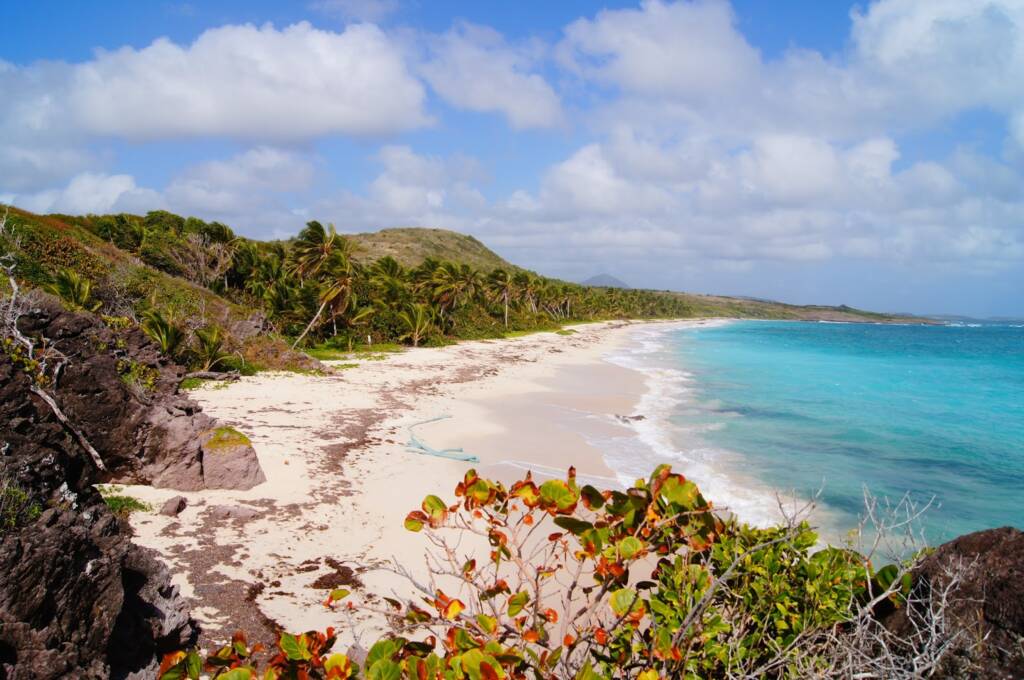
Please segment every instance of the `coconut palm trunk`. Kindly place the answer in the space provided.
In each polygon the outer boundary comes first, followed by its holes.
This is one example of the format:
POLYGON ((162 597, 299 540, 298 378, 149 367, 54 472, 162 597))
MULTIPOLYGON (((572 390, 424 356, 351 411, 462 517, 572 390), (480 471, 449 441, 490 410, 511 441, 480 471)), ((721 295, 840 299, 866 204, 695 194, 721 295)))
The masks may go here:
POLYGON ((328 299, 322 302, 316 313, 299 337, 295 341, 292 346, 292 349, 296 349, 299 344, 314 326, 319 319, 330 300, 328 299))

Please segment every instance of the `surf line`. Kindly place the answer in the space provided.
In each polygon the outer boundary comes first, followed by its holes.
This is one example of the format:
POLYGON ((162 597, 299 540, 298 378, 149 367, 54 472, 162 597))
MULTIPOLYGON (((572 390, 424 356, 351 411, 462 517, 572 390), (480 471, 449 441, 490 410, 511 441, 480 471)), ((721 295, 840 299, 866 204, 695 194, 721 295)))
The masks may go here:
POLYGON ((409 440, 407 443, 407 449, 416 453, 460 461, 464 462, 479 463, 479 458, 474 455, 465 453, 461 447, 457 448, 437 449, 431 447, 417 437, 414 431, 415 427, 450 418, 450 415, 443 415, 426 420, 417 422, 408 426, 409 440))

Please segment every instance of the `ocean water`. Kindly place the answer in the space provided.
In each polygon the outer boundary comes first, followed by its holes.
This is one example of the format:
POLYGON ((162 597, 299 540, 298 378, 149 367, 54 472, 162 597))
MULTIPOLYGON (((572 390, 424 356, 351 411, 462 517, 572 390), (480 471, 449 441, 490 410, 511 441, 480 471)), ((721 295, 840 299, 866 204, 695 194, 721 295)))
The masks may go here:
POLYGON ((819 491, 823 510, 817 518, 828 536, 840 536, 855 524, 864 507, 864 490, 894 500, 907 493, 920 504, 933 503, 922 519, 928 539, 935 544, 969 531, 1004 525, 1024 526, 1024 327, 1017 323, 932 326, 739 321, 694 328, 645 329, 614 361, 646 373, 649 390, 638 410, 636 446, 620 446, 606 456, 624 481, 647 473, 657 462, 668 462, 701 484, 706 496, 755 524, 778 518, 776 492, 807 498, 819 491))

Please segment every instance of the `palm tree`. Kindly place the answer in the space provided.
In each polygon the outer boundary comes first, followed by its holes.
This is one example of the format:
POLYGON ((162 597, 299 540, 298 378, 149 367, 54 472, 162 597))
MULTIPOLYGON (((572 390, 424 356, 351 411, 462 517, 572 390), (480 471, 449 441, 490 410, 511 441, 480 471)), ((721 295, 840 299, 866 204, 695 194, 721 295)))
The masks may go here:
POLYGON ((529 304, 532 313, 537 313, 537 296, 539 284, 538 279, 530 273, 525 271, 518 271, 513 278, 514 283, 522 298, 526 300, 529 304))
POLYGON ((83 310, 93 312, 97 311, 102 305, 101 301, 93 300, 91 289, 92 284, 90 280, 69 269, 62 269, 54 277, 53 282, 46 286, 47 290, 60 298, 71 308, 75 310, 83 310))
POLYGON ((323 273, 319 298, 320 305, 313 317, 293 344, 293 349, 297 346, 315 325, 325 310, 329 306, 341 311, 346 310, 353 292, 355 279, 355 268, 347 253, 340 250, 334 250, 325 262, 317 268, 323 273))
POLYGON ((197 329, 195 333, 197 341, 194 352, 202 367, 201 371, 210 371, 213 366, 227 358, 228 354, 223 351, 224 337, 220 328, 216 326, 197 329))
POLYGON ((156 309, 151 309, 143 313, 143 319, 140 325, 142 329, 159 347, 162 353, 169 357, 174 358, 185 337, 181 329, 169 321, 156 309))
POLYGON ((331 262, 336 253, 348 259, 351 255, 354 248, 352 242, 342 236, 338 235, 333 224, 329 224, 326 229, 317 221, 310 221, 298 236, 292 248, 292 271, 301 279, 317 275, 321 269, 331 262))
POLYGON ((480 275, 467 265, 457 265, 451 262, 444 262, 435 269, 431 278, 432 286, 432 298, 439 307, 440 317, 444 318, 445 312, 449 312, 463 305, 468 300, 475 296, 480 286, 480 275))
POLYGON ((489 275, 487 283, 488 290, 492 297, 497 300, 499 299, 503 302, 504 310, 504 325, 507 330, 508 326, 508 316, 509 304, 514 294, 515 288, 514 279, 508 272, 503 269, 496 269, 489 275))
POLYGON ((400 340, 410 340, 415 348, 433 329, 434 312, 429 305, 422 303, 416 303, 401 311, 399 317, 407 328, 407 332, 401 336, 400 340))
POLYGON ((409 302, 410 292, 407 282, 407 272, 393 257, 385 256, 374 262, 369 271, 370 275, 369 282, 374 290, 374 298, 377 303, 394 308, 401 307, 409 302))

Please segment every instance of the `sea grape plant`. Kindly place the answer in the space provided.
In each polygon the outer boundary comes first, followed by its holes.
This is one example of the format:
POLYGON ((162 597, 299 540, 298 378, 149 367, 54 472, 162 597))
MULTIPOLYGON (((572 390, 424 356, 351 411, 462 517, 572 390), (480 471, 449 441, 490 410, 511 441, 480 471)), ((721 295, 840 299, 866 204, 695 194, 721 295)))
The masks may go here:
MULTIPOLYGON (((889 568, 875 572, 868 559, 849 549, 814 550, 819 540, 806 522, 794 520, 769 529, 753 528, 716 512, 694 483, 662 465, 627 490, 603 490, 579 484, 572 468, 566 478, 536 482, 530 474, 508 487, 469 470, 455 488, 455 503, 430 494, 404 519, 407 530, 424 533, 432 546, 427 555, 428 574, 422 577, 397 564, 392 568, 410 582, 417 595, 404 601, 389 597, 356 604, 345 589, 329 592, 324 604, 331 607, 346 599, 343 609, 373 611, 387 618, 395 633, 373 645, 364 663, 355 664, 348 657, 290 656, 294 638, 283 634, 265 677, 356 677, 361 664, 364 677, 414 680, 556 678, 587 680, 619 678, 795 677, 828 664, 821 642, 883 600, 899 606, 902 586, 889 568), (307 664, 293 676, 282 671, 284 661, 307 664)), ((249 656, 230 657, 236 668, 251 668, 249 656)), ((332 630, 316 651, 329 649, 332 630)), ((303 639, 322 640, 313 632, 303 639)))

